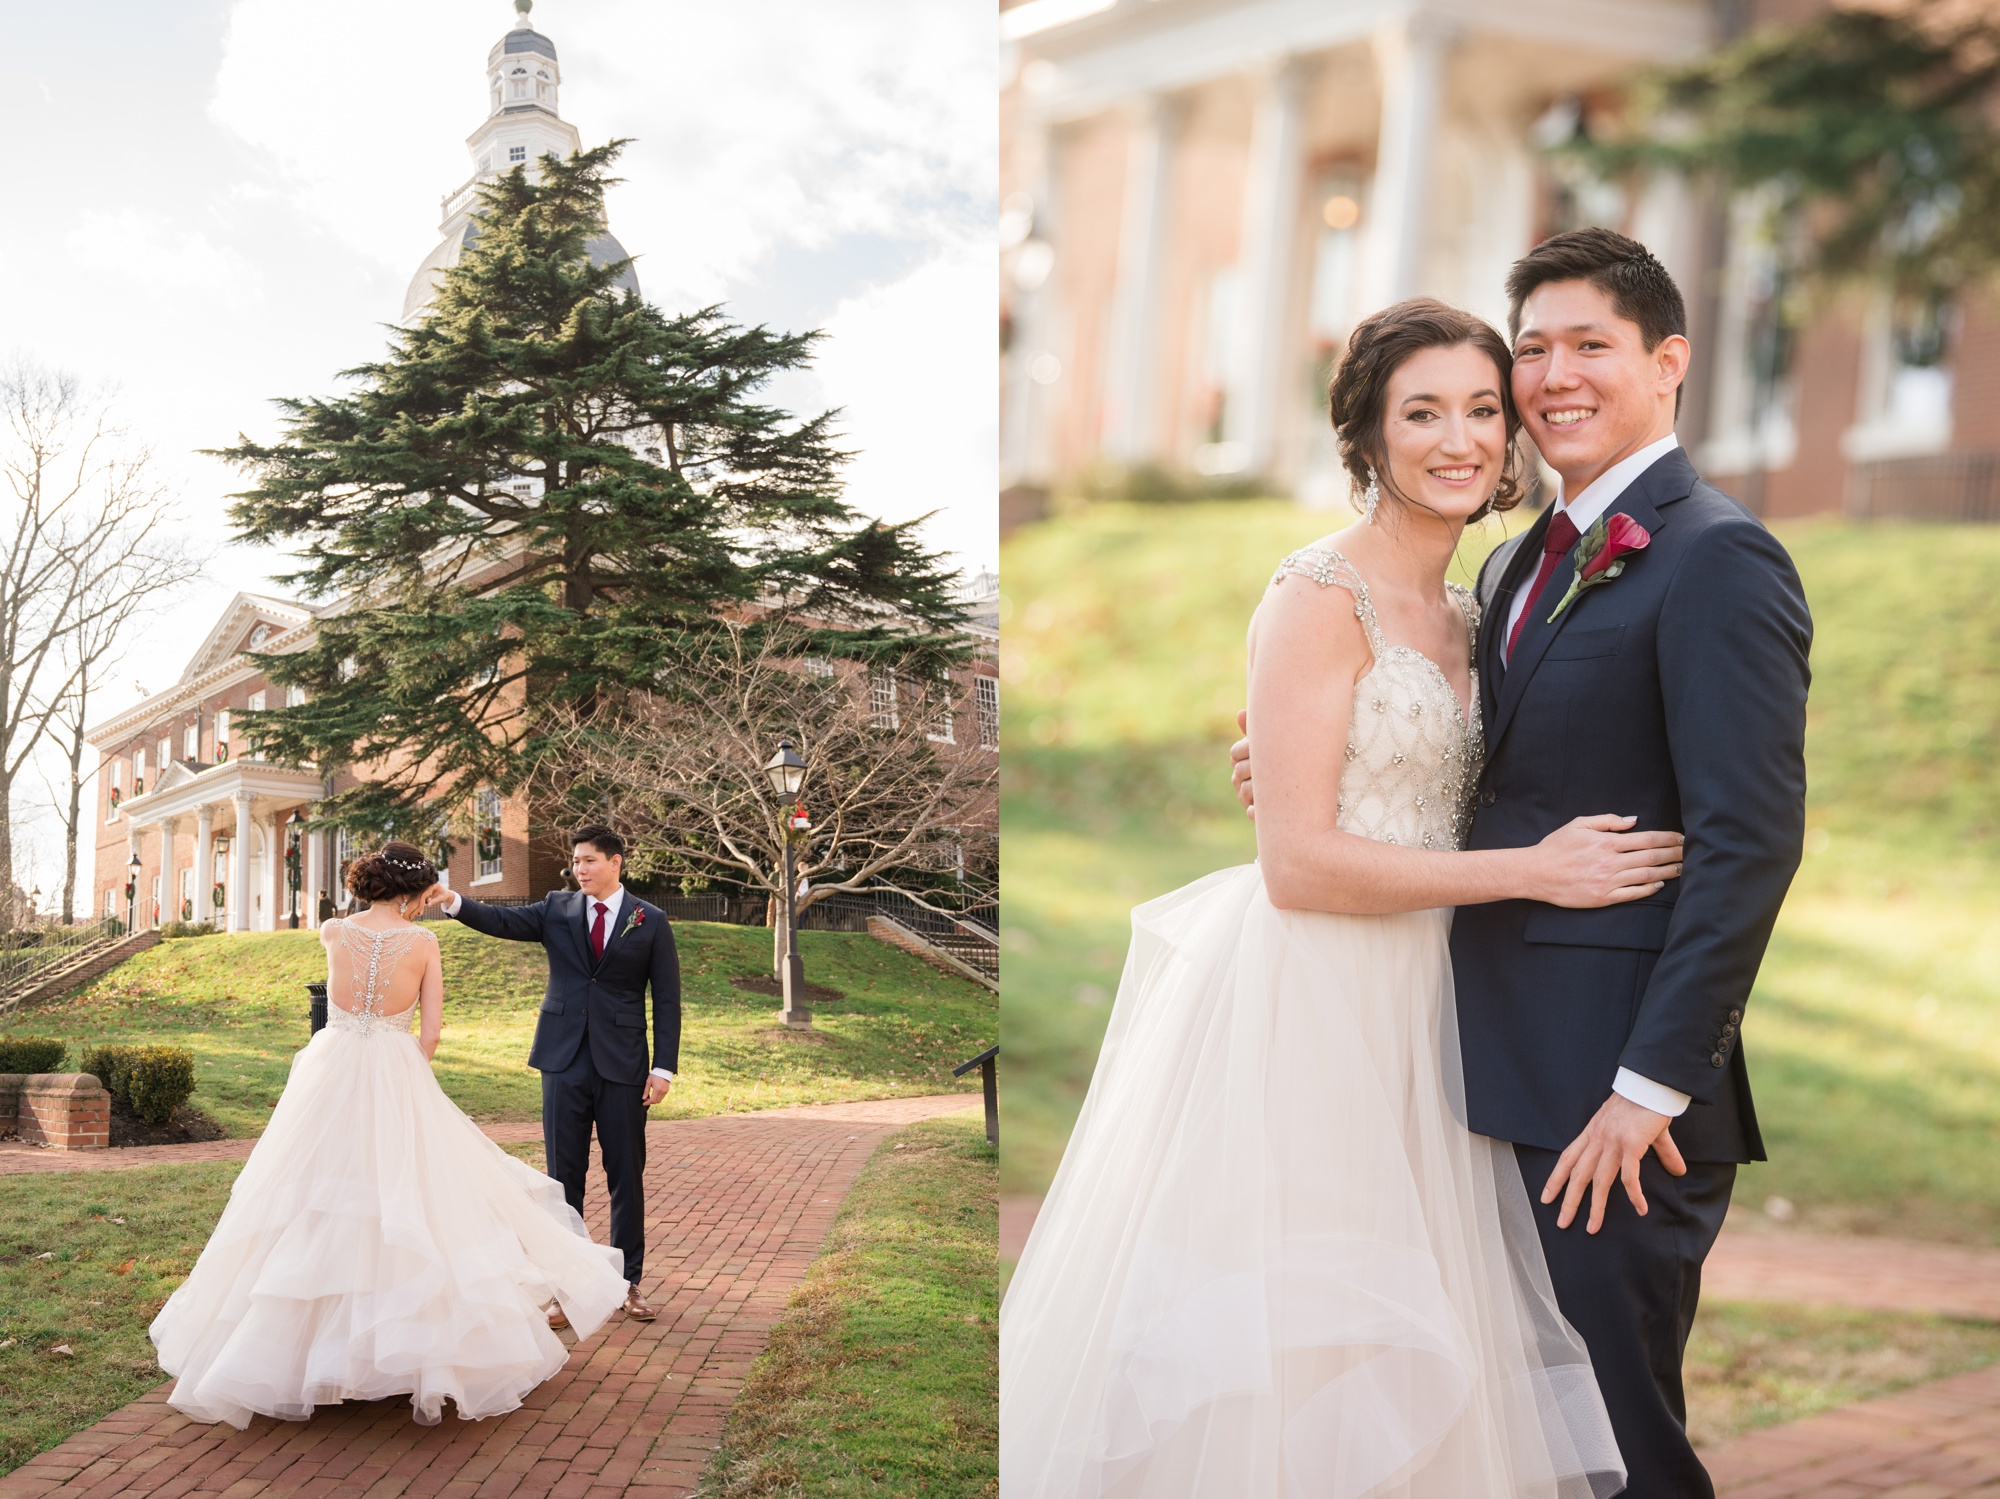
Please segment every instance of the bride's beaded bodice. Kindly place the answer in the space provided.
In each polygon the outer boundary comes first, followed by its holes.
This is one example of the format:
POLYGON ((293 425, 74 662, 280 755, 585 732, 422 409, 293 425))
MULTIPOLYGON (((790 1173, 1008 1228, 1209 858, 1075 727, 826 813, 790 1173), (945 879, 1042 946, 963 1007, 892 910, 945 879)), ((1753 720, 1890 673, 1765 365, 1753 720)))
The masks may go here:
MULTIPOLYGON (((1473 672, 1470 714, 1463 713, 1457 694, 1437 664, 1412 647, 1387 644, 1365 582, 1341 552, 1313 545, 1290 554, 1278 567, 1273 583, 1293 573, 1348 590, 1374 656, 1374 664, 1356 685, 1338 801, 1338 821, 1342 830, 1387 843, 1438 849, 1462 849, 1470 823, 1472 795, 1484 750, 1477 674, 1473 672)), ((1469 591, 1449 581, 1446 585, 1464 613, 1469 634, 1476 640, 1478 607, 1469 591)))
POLYGON ((418 1007, 415 1003, 393 1014, 384 1014, 381 1005, 388 998, 390 978, 401 960, 418 939, 435 942, 434 934, 418 925, 378 932, 359 927, 338 917, 324 924, 349 960, 352 992, 341 992, 333 951, 329 950, 329 987, 328 1028, 355 1032, 365 1036, 381 1031, 407 1033, 418 1007))

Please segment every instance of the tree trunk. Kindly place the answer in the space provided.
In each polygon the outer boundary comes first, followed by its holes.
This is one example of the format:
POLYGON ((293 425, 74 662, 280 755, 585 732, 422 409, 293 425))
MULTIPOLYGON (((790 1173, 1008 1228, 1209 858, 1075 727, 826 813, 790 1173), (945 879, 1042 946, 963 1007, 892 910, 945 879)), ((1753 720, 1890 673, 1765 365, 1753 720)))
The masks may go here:
POLYGON ((0 931, 11 930, 15 924, 12 871, 12 830, 11 823, 13 776, 0 767, 0 931))
POLYGON ((61 913, 62 925, 74 925, 75 901, 81 809, 81 788, 80 765, 84 744, 84 723, 80 716, 76 724, 70 748, 70 773, 69 796, 65 829, 65 871, 61 913))

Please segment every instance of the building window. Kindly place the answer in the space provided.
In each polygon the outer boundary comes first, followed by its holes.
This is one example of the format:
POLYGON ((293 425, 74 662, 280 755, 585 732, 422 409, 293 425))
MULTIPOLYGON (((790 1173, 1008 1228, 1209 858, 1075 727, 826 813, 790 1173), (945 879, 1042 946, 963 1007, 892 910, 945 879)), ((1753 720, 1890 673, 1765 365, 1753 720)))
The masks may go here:
POLYGON ((125 762, 122 757, 111 761, 111 773, 106 822, 116 822, 119 805, 123 798, 123 775, 125 762))
POLYGON ((937 703, 931 714, 931 725, 927 732, 927 737, 934 742, 955 743, 955 716, 952 697, 953 685, 948 672, 940 670, 933 684, 937 703))
POLYGON ((475 797, 475 884, 502 877, 503 849, 500 794, 492 788, 482 788, 475 797))
POLYGON ((306 700, 306 691, 302 685, 291 685, 286 688, 284 706, 288 708, 298 707, 304 704, 306 700))
POLYGON ((145 751, 143 748, 134 752, 132 758, 133 796, 143 795, 147 768, 145 751))
POLYGON ((197 762, 199 758, 199 725, 198 720, 185 727, 183 735, 183 758, 190 762, 197 762))
POLYGON ((108 919, 115 919, 117 914, 117 897, 118 893, 115 887, 106 887, 104 894, 104 916, 108 919))
POLYGON ((996 677, 982 675, 975 678, 976 700, 980 749, 998 751, 1000 722, 999 701, 999 683, 996 677))
POLYGON ((871 672, 869 680, 869 705, 872 718, 877 727, 893 730, 899 727, 899 717, 897 709, 897 678, 894 670, 884 668, 871 672))
POLYGON ((525 79, 516 79, 511 81, 510 96, 515 99, 525 99, 527 86, 525 79))
POLYGON ((249 711, 264 711, 266 707, 267 697, 266 693, 261 690, 249 695, 246 706, 249 711))
POLYGON ((229 710, 225 708, 217 711, 215 719, 215 738, 214 759, 217 764, 224 763, 229 757, 229 743, 231 727, 229 710))
POLYGON ((522 162, 526 160, 526 147, 522 145, 508 147, 508 161, 513 162, 522 162))
POLYGON ((803 668, 807 675, 817 678, 830 679, 836 675, 835 667, 829 659, 818 656, 807 656, 802 659, 803 668))
POLYGON ((173 760, 171 736, 166 736, 158 740, 155 788, 157 791, 159 780, 173 760))
POLYGON ((150 924, 156 926, 160 923, 163 888, 163 877, 159 874, 155 874, 152 879, 151 892, 151 915, 150 924))

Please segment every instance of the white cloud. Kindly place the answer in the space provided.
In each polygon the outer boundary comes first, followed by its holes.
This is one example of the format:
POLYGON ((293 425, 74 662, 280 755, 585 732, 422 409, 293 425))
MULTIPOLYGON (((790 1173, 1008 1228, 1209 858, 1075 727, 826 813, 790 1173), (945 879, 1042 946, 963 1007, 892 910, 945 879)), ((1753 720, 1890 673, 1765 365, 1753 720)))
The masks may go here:
POLYGON ((149 289, 229 295, 238 300, 259 294, 262 279, 256 268, 233 249, 216 245, 200 233, 181 230, 159 218, 130 208, 86 211, 65 237, 65 247, 74 265, 103 272, 125 285, 149 289))
POLYGON ((955 550, 972 567, 997 565, 997 372, 991 306, 996 250, 990 242, 956 245, 893 284, 869 290, 843 302, 828 321, 817 372, 828 404, 842 407, 844 439, 858 453, 848 472, 848 494, 857 508, 893 520, 940 510, 925 532, 930 544, 955 550))

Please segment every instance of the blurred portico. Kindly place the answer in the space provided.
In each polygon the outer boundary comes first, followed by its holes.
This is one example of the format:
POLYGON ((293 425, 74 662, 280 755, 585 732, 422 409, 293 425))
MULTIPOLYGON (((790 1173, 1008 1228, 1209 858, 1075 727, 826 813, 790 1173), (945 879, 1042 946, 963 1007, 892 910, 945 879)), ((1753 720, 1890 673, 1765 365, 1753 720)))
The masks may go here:
POLYGON ((1695 55, 1708 45, 1714 21, 1704 0, 1545 0, 1529 7, 1456 0, 1031 0, 1002 11, 1003 485, 1066 484, 1102 465, 1261 480, 1312 501, 1344 494, 1323 414, 1325 372, 1357 319, 1408 294, 1434 294, 1504 325, 1506 266, 1545 234, 1578 222, 1612 222, 1643 239, 1689 288, 1703 279, 1705 218, 1678 181, 1663 177, 1626 199, 1619 188, 1569 184, 1552 175, 1536 146, 1566 136, 1591 95, 1620 86, 1638 67, 1695 55))

